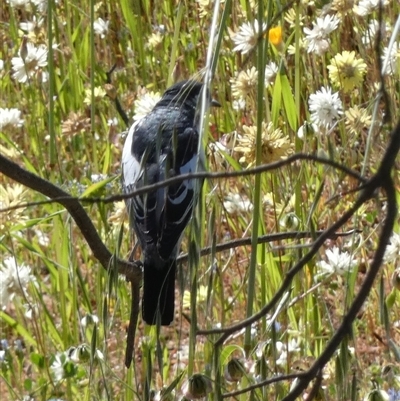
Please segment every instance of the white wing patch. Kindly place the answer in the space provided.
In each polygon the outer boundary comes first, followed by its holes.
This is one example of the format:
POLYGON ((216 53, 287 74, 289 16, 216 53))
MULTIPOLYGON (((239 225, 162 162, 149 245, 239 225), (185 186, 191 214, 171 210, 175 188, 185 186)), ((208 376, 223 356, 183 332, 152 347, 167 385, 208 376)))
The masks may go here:
POLYGON ((133 136, 137 126, 140 120, 133 124, 129 130, 123 149, 122 158, 122 170, 124 183, 125 187, 135 184, 139 177, 141 170, 140 162, 133 157, 132 152, 132 144, 133 136))

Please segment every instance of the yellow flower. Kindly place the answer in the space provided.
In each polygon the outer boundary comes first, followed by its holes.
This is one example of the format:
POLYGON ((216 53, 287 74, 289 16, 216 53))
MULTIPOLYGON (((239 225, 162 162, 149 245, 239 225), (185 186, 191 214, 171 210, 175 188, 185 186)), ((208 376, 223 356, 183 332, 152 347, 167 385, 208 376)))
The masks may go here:
MULTIPOLYGON (((22 185, 18 184, 10 185, 12 184, 5 184, 0 186, 0 209, 5 209, 16 206, 22 203, 26 202, 28 192, 26 188, 22 185)), ((8 227, 13 227, 17 225, 25 222, 28 218, 25 212, 25 208, 20 208, 1 212, 0 229, 4 230, 8 227)))
MULTIPOLYGON (((105 97, 106 95, 106 91, 101 87, 99 86, 94 88, 94 98, 95 100, 99 100, 105 97)), ((85 97, 84 102, 86 105, 90 105, 91 103, 91 88, 87 88, 86 90, 85 88, 85 97)))
MULTIPOLYGON (((198 304, 201 303, 205 302, 207 298, 207 287, 200 285, 197 291, 197 298, 196 300, 198 304)), ((183 298, 183 309, 187 309, 191 307, 191 292, 187 290, 185 290, 183 298)))
POLYGON ((357 136, 360 132, 369 128, 371 124, 371 117, 368 113, 367 109, 358 107, 356 104, 354 107, 348 109, 345 113, 345 125, 349 132, 357 136))
POLYGON ((279 46, 282 42, 282 28, 279 26, 275 27, 274 27, 269 30, 269 42, 276 46, 279 46))
POLYGON ((164 35, 159 31, 152 33, 147 42, 147 47, 150 49, 157 49, 162 42, 164 37, 164 35))
POLYGON ((114 210, 110 216, 108 218, 108 222, 118 226, 123 223, 127 214, 126 209, 125 203, 124 201, 114 202, 114 210))
MULTIPOLYGON (((262 124, 262 163, 269 163, 287 158, 289 156, 293 153, 294 149, 293 145, 280 129, 275 129, 270 121, 267 125, 264 121, 262 124)), ((256 144, 257 126, 243 126, 244 135, 238 136, 237 141, 238 145, 233 150, 242 154, 239 160, 242 163, 247 164, 247 167, 251 167, 255 165, 256 157, 256 144)))
POLYGON ((328 65, 329 77, 333 85, 342 89, 346 92, 348 92, 352 90, 362 82, 366 72, 367 66, 363 59, 356 57, 355 52, 344 51, 336 55, 331 61, 330 65, 328 65))

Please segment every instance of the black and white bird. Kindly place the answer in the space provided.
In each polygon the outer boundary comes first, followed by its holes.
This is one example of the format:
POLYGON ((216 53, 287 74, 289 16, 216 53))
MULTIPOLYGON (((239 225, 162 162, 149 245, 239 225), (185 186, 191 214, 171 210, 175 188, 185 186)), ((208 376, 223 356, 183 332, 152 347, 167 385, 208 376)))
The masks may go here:
MULTIPOLYGON (((122 162, 122 181, 124 192, 129 193, 143 186, 154 184, 169 178, 196 171, 201 162, 199 153, 198 106, 203 84, 193 80, 186 80, 169 87, 160 100, 149 114, 131 126, 123 149, 122 162)), ((183 232, 190 219, 202 185, 200 180, 185 180, 178 183, 154 190, 142 195, 134 196, 126 201, 131 226, 135 232, 142 250, 143 268, 143 287, 142 310, 143 320, 150 325, 157 324, 159 315, 161 325, 168 325, 173 321, 174 315, 176 261, 183 232)), ((211 98, 207 95, 207 101, 211 103, 211 98)))

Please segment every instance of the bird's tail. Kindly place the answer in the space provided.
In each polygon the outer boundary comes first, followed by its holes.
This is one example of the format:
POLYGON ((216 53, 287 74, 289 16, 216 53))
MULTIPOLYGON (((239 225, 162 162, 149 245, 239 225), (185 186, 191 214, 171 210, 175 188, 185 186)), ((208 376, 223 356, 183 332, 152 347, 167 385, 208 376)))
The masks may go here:
POLYGON ((157 314, 160 313, 160 321, 161 325, 168 325, 174 320, 175 283, 176 261, 174 260, 166 263, 162 268, 154 267, 154 265, 144 262, 143 273, 143 291, 142 310, 143 320, 150 325, 155 325, 157 322, 157 314))

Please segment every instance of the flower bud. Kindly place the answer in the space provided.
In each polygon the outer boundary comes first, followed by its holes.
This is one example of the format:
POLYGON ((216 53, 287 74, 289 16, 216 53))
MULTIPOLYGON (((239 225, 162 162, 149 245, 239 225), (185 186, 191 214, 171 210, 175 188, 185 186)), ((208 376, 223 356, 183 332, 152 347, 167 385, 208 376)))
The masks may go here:
POLYGON ((370 392, 367 395, 364 399, 364 401, 389 401, 389 396, 386 391, 377 389, 375 389, 370 392))
POLYGON ((202 374, 194 374, 183 384, 182 388, 182 392, 184 396, 188 399, 193 400, 205 397, 209 393, 212 391, 212 384, 210 379, 206 376, 202 374))
POLYGON ((245 368, 244 364, 241 359, 236 358, 232 358, 225 367, 224 374, 225 379, 230 382, 236 382, 240 381, 243 376, 245 372, 245 368))

